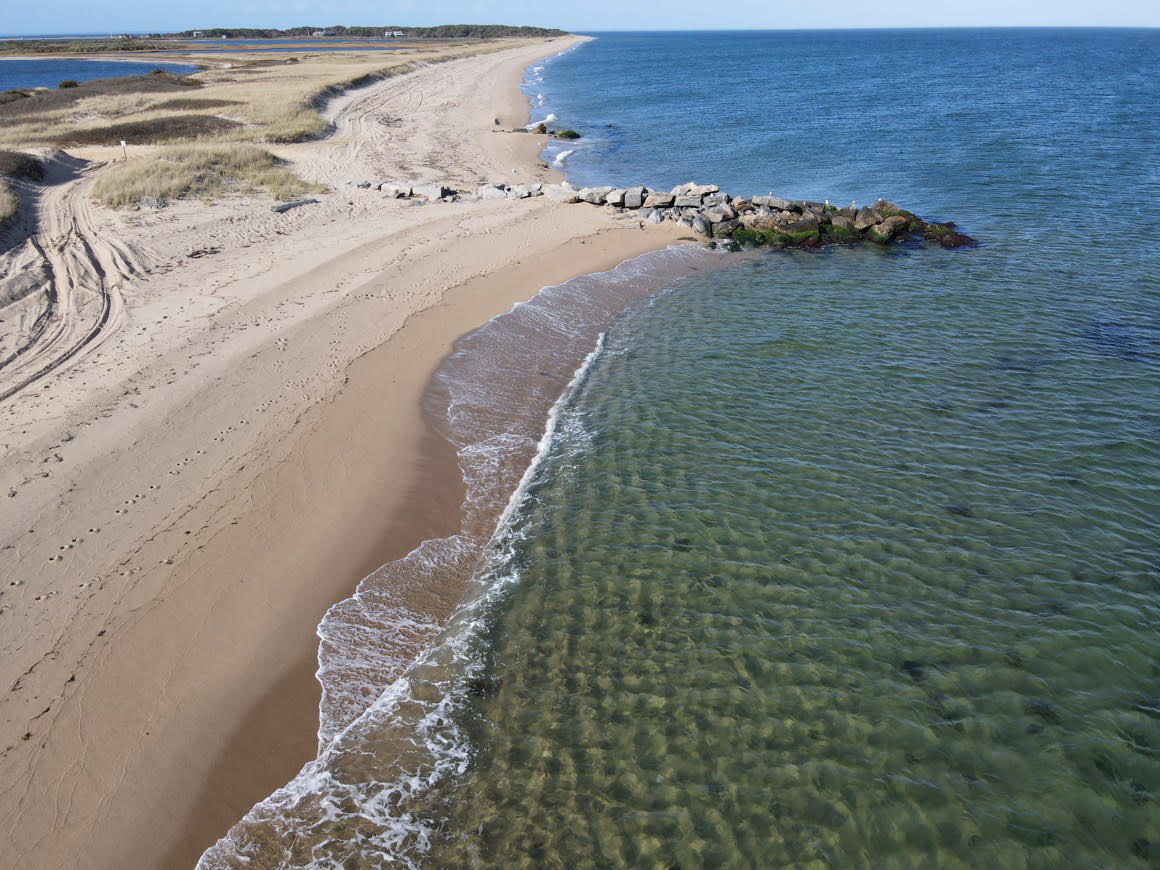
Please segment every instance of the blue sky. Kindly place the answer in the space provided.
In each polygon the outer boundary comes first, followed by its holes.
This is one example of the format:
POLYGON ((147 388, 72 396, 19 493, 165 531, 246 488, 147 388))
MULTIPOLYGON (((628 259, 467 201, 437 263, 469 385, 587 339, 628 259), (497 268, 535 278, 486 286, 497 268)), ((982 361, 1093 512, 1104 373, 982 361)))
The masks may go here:
POLYGON ((444 23, 498 23, 540 25, 573 30, 658 29, 967 26, 1127 26, 1160 27, 1160 2, 1149 0, 976 0, 940 4, 929 0, 893 0, 889 4, 867 0, 830 0, 826 3, 774 2, 770 0, 733 0, 719 5, 698 0, 586 0, 570 3, 518 0, 487 2, 481 0, 199 0, 193 3, 146 3, 139 0, 51 0, 39 4, 8 0, 0 25, 1 33, 83 33, 169 31, 213 26, 240 27, 347 24, 430 25, 444 23))

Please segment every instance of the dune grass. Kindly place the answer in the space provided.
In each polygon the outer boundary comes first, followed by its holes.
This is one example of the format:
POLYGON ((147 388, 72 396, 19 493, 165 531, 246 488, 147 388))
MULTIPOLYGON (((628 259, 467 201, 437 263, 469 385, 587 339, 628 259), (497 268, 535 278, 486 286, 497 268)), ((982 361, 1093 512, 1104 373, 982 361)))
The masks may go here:
POLYGON ((4 180, 0 178, 0 229, 6 227, 10 220, 16 216, 19 206, 19 199, 4 180))
POLYGON ((227 134, 243 125, 237 121, 212 115, 194 114, 182 114, 147 118, 140 120, 126 120, 98 126, 77 128, 63 134, 51 144, 64 147, 80 145, 97 145, 116 146, 123 140, 137 144, 160 144, 218 137, 222 134, 227 134))
POLYGON ((33 181, 39 181, 43 179, 45 170, 41 161, 36 157, 30 154, 14 151, 0 151, 0 176, 33 181))
POLYGON ((111 207, 132 206, 145 199, 164 200, 187 198, 213 199, 233 193, 248 194, 265 189, 278 200, 289 200, 306 193, 322 191, 319 186, 303 181, 273 155, 258 146, 234 143, 225 145, 171 147, 113 167, 104 172, 93 186, 93 197, 111 207))
POLYGON ((41 181, 44 176, 44 167, 41 161, 32 155, 14 151, 0 151, 0 229, 5 228, 17 214, 20 206, 20 199, 11 182, 15 180, 28 181, 41 181))

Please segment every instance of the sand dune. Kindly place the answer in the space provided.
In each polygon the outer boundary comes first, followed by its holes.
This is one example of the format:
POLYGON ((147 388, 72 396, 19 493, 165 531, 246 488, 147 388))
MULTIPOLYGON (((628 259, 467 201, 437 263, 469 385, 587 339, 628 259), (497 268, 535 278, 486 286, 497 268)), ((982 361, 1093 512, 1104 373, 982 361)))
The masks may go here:
POLYGON ((186 867, 253 803, 290 778, 316 748, 315 627, 328 604, 347 595, 361 576, 454 520, 458 482, 423 426, 418 404, 428 378, 455 338, 551 283, 602 268, 674 240, 675 229, 618 223, 601 210, 536 200, 415 205, 354 186, 363 181, 418 179, 468 185, 488 181, 559 180, 535 159, 542 138, 495 131, 527 122, 527 105, 515 86, 525 65, 564 46, 558 41, 429 66, 339 98, 331 106, 334 135, 320 141, 276 148, 305 177, 333 188, 315 204, 275 215, 266 200, 236 199, 122 214, 92 206, 87 190, 111 153, 90 148, 55 166, 34 238, 5 255, 5 272, 48 276, 2 312, 3 356, 26 346, 0 373, 0 492, 0 543, 0 867, 186 867), (421 484, 427 498, 409 499, 421 484))

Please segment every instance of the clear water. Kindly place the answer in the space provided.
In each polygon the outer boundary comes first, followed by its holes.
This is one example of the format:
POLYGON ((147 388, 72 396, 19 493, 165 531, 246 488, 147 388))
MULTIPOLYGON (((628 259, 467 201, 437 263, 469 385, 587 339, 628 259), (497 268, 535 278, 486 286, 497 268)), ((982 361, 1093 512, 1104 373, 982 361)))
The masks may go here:
MULTIPOLYGON (((741 255, 628 304, 554 412, 548 438, 477 567, 466 602, 414 664, 326 747, 319 761, 251 814, 205 858, 206 867, 296 864, 567 867, 938 866, 1055 867, 1156 866, 1160 855, 1160 331, 1160 33, 1135 31, 926 31, 922 32, 610 35, 530 69, 525 87, 560 123, 586 134, 565 164, 573 181, 670 185, 696 178, 730 189, 845 201, 886 196, 928 217, 952 218, 985 244, 973 251, 854 248, 741 255)), ((495 402, 519 402, 512 385, 539 363, 520 355, 508 376, 490 368, 495 402)), ((530 353, 498 319, 473 348, 530 353)), ((574 316, 570 308, 543 351, 551 359, 574 316)), ((465 473, 485 466, 461 449, 465 473)))
POLYGON ((962 259, 938 251, 911 258, 842 251, 738 267, 709 281, 689 281, 617 322, 528 494, 513 555, 499 570, 520 576, 482 645, 497 692, 461 713, 478 753, 467 776, 447 781, 431 820, 446 817, 432 866, 790 866, 1104 866, 1137 862, 1160 842, 1158 680, 1160 348, 1146 328, 1118 343, 1083 325, 1087 307, 1008 289, 1012 276, 971 269, 950 287, 930 285, 962 259))
POLYGON ((62 80, 87 81, 97 79, 144 75, 158 68, 181 76, 192 73, 197 69, 193 65, 151 61, 144 62, 65 59, 44 59, 0 58, 0 91, 41 87, 56 87, 62 80))

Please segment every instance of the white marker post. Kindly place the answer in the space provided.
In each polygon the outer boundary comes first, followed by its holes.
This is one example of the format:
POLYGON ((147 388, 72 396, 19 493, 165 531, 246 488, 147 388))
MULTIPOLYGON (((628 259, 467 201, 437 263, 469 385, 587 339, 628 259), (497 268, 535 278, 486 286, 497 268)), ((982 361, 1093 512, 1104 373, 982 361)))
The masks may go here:
POLYGON ((127 144, 125 140, 121 140, 120 144, 123 150, 123 157, 127 162, 127 144))

